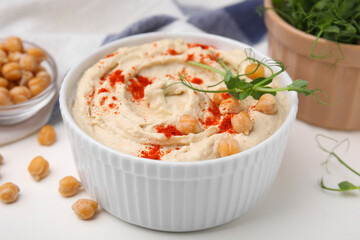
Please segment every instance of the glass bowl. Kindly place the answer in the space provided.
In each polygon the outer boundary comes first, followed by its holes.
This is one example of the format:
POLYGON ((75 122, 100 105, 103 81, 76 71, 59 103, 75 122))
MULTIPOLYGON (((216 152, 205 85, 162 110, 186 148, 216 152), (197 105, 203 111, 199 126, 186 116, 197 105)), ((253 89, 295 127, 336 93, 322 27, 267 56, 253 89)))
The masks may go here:
MULTIPOLYGON (((47 51, 39 46, 33 43, 23 40, 23 45, 25 49, 31 47, 35 47, 43 50, 46 55, 46 59, 41 62, 41 66, 45 68, 49 74, 51 78, 49 86, 42 92, 38 95, 22 103, 12 105, 4 106, 0 106, 0 125, 11 125, 19 123, 24 121, 35 115, 48 104, 50 103, 52 99, 56 96, 58 92, 57 79, 57 69, 55 61, 47 51)), ((4 41, 4 39, 0 39, 0 41, 4 41)))

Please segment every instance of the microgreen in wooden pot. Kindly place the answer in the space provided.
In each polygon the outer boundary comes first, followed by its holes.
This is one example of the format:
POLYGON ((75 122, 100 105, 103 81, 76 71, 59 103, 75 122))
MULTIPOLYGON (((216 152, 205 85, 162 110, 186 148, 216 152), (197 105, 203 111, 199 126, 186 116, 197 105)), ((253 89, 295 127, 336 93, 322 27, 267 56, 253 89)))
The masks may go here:
POLYGON ((344 56, 338 43, 356 44, 360 44, 360 1, 346 0, 273 0, 273 8, 267 8, 260 6, 256 9, 260 15, 265 10, 274 10, 284 20, 296 28, 306 33, 316 36, 310 55, 314 58, 321 59, 331 58, 333 54, 333 49, 323 49, 315 55, 315 48, 319 38, 323 38, 332 41, 336 42, 341 56, 335 63, 343 59, 344 56))

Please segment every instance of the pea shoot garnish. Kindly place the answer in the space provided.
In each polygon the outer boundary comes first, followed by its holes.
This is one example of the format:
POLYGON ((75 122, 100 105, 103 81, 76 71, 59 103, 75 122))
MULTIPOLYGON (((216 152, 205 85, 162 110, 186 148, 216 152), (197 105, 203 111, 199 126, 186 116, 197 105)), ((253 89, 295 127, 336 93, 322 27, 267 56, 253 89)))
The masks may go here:
POLYGON ((295 91, 306 96, 312 96, 316 102, 320 103, 327 104, 327 95, 321 90, 317 88, 312 90, 307 88, 308 82, 304 80, 298 79, 286 86, 278 88, 268 86, 273 82, 274 78, 284 72, 288 68, 280 60, 267 59, 260 61, 251 56, 250 55, 254 52, 250 49, 245 50, 247 57, 241 64, 246 61, 248 61, 257 64, 254 70, 250 72, 241 74, 237 73, 235 76, 222 59, 217 60, 223 70, 220 70, 211 66, 199 62, 191 61, 187 61, 188 64, 215 72, 223 77, 223 79, 217 83, 208 87, 208 89, 203 89, 195 87, 190 81, 188 81, 185 75, 179 72, 180 82, 187 87, 195 91, 210 93, 217 93, 228 92, 234 99, 243 100, 250 96, 257 100, 263 95, 267 93, 271 94, 275 96, 278 91, 295 91), (267 77, 258 77, 248 82, 245 77, 255 73, 261 66, 268 68, 272 74, 267 77), (222 83, 226 84, 227 90, 209 90, 209 89, 217 86, 222 83), (317 93, 323 93, 326 98, 325 102, 317 97, 317 93), (274 68, 281 69, 274 73, 274 68))
MULTIPOLYGON (((330 155, 328 156, 327 160, 323 163, 326 166, 329 161, 331 157, 334 157, 338 162, 356 175, 360 177, 360 173, 355 170, 342 160, 335 152, 337 148, 345 143, 347 143, 347 147, 346 152, 349 147, 349 139, 345 139, 339 142, 338 140, 329 137, 321 134, 316 135, 316 140, 320 149, 321 149, 330 155), (320 138, 325 138, 329 140, 333 141, 337 144, 330 150, 324 147, 321 143, 320 138)), ((338 188, 334 188, 328 187, 324 184, 324 182, 323 178, 321 178, 320 183, 320 187, 326 190, 343 192, 353 190, 360 189, 360 186, 357 186, 353 184, 348 181, 343 181, 339 183, 338 184, 338 188)))

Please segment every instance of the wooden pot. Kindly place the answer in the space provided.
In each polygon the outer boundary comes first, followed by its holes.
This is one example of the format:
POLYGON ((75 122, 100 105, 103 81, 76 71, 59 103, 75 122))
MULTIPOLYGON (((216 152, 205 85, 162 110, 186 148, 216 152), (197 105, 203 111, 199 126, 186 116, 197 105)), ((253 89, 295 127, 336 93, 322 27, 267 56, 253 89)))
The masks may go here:
MULTIPOLYGON (((268 30, 269 50, 269 54, 272 58, 282 60, 288 67, 287 71, 293 79, 302 79, 308 81, 310 89, 319 88, 325 91, 328 94, 330 106, 316 103, 311 96, 309 98, 299 93, 299 109, 297 118, 311 124, 327 128, 342 130, 360 130, 360 45, 346 44, 339 44, 344 55, 344 59, 334 64, 341 56, 338 46, 335 42, 323 39, 319 39, 316 47, 315 54, 325 48, 333 50, 333 56, 328 59, 316 59, 309 56, 316 37, 295 28, 286 22, 273 10, 265 10, 265 22, 268 30)), ((272 0, 264 0, 265 7, 272 7, 272 0)))

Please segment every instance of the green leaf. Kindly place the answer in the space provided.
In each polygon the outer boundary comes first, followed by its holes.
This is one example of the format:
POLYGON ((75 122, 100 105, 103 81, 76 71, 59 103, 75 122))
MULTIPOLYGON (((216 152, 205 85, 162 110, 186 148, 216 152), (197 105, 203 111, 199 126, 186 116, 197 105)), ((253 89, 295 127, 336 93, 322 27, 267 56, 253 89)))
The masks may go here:
POLYGON ((300 79, 296 79, 291 85, 294 87, 301 88, 306 87, 308 84, 308 82, 304 80, 300 79))
MULTIPOLYGON (((256 100, 258 100, 262 95, 267 94, 265 93, 271 94, 275 96, 276 96, 276 92, 270 92, 256 91, 252 91, 254 92, 250 95, 256 100)), ((273 88, 267 87, 263 87, 266 88, 271 89, 273 88)))
POLYGON ((236 88, 239 89, 246 90, 253 87, 253 84, 250 83, 243 79, 237 79, 235 80, 236 82, 236 88))
POLYGON ((253 91, 253 89, 251 88, 247 89, 246 91, 239 93, 238 94, 238 98, 239 100, 243 100, 247 98, 248 96, 252 95, 253 91))
POLYGON ((316 9, 321 10, 325 8, 327 3, 327 1, 321 0, 322 1, 318 1, 314 6, 316 9))
POLYGON ((360 188, 347 181, 342 181, 344 182, 340 182, 338 185, 341 190, 344 191, 359 189, 360 188))
POLYGON ((229 94, 234 98, 238 100, 240 100, 239 97, 239 93, 233 92, 230 91, 229 94))
POLYGON ((297 79, 291 84, 287 86, 289 91, 296 91, 305 95, 306 96, 312 95, 313 91, 307 88, 308 82, 300 79, 297 79))
POLYGON ((234 79, 232 77, 231 71, 228 70, 228 72, 227 70, 224 78, 224 81, 228 88, 232 88, 236 86, 235 85, 233 86, 231 85, 236 83, 234 83, 234 79), (230 86, 232 87, 229 87, 230 86))
POLYGON ((338 183, 339 188, 333 188, 327 187, 324 183, 323 178, 321 178, 320 184, 321 188, 332 191, 336 191, 341 192, 349 191, 353 190, 360 189, 360 187, 358 187, 347 181, 340 182, 339 185, 338 183))
POLYGON ((263 92, 255 91, 252 93, 252 97, 256 100, 257 100, 263 95, 267 93, 265 92, 263 92))
MULTIPOLYGON (((259 83, 265 79, 264 77, 260 77, 258 78, 257 78, 251 81, 251 85, 252 83, 254 85, 259 83)), ((262 86, 269 85, 267 84, 271 83, 272 79, 268 79, 271 81, 266 81, 266 83, 260 85, 262 86)))
POLYGON ((331 25, 333 26, 327 26, 324 30, 324 32, 333 33, 339 33, 340 31, 339 27, 337 26, 331 25))

